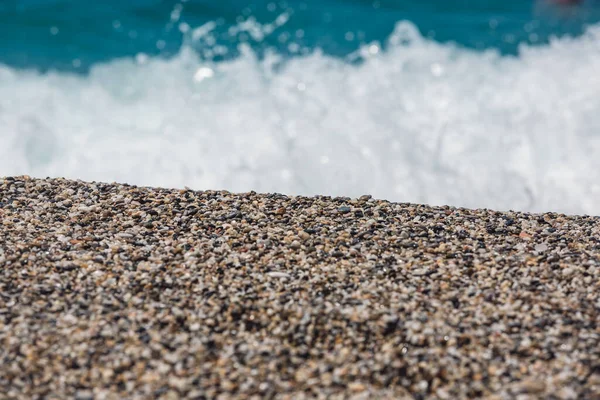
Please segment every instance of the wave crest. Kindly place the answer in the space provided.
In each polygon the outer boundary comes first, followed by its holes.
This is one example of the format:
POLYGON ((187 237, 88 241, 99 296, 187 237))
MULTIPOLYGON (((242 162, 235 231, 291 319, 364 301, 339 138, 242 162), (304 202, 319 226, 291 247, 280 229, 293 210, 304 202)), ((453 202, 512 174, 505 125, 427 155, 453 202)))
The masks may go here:
POLYGON ((364 62, 357 64, 330 57, 318 52, 287 59, 272 53, 261 59, 246 47, 236 59, 218 63, 205 62, 187 46, 172 59, 152 58, 122 59, 93 67, 87 76, 54 72, 43 74, 0 66, 0 138, 0 171, 6 175, 60 176, 161 186, 286 192, 292 194, 371 195, 392 200, 502 209, 549 210, 598 214, 600 129, 600 27, 594 26, 583 37, 556 39, 546 46, 522 47, 518 57, 502 56, 495 51, 479 52, 441 44, 422 37, 410 22, 399 22, 384 51, 377 42, 365 46, 359 51, 364 62))

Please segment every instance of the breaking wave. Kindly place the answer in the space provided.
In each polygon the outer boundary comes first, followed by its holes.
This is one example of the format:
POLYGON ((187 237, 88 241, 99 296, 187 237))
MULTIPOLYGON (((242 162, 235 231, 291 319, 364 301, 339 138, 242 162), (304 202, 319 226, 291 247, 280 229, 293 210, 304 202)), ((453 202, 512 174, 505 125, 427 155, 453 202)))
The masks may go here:
POLYGON ((87 75, 64 72, 43 73, 0 66, 0 171, 5 175, 57 176, 158 186, 269 192, 355 196, 368 193, 389 200, 474 207, 600 214, 600 74, 600 26, 593 26, 582 37, 554 39, 547 45, 532 47, 523 44, 517 56, 504 56, 494 51, 480 52, 424 38, 410 22, 399 22, 384 48, 377 42, 363 46, 356 55, 362 62, 338 59, 316 51, 290 58, 273 53, 259 57, 248 47, 240 46, 240 56, 226 62, 209 62, 185 45, 176 56, 168 59, 141 55, 94 65, 87 75))

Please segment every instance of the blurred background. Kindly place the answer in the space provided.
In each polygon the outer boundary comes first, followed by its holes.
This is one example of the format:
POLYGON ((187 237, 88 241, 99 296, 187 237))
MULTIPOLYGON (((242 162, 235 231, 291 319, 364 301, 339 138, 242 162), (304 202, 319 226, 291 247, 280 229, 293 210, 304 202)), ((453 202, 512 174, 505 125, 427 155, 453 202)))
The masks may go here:
POLYGON ((338 0, 304 1, 107 0, 99 3, 80 0, 4 0, 0 2, 0 175, 56 176, 168 187, 354 196, 367 193, 391 200, 473 207, 600 214, 600 158, 600 2, 595 0, 338 0))

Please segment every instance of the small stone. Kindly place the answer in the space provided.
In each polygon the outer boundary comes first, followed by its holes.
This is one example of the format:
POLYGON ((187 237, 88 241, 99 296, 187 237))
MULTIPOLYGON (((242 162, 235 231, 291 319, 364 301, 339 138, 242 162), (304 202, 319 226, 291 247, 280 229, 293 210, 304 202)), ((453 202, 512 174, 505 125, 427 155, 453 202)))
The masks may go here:
POLYGON ((177 400, 181 398, 181 397, 176 391, 172 390, 168 390, 164 395, 159 398, 162 400, 177 400))
POLYGON ((415 276, 421 276, 425 275, 429 272, 428 269, 422 268, 411 269, 411 274, 415 276))
POLYGON ((299 238, 305 241, 309 239, 310 238, 310 234, 303 230, 298 233, 299 238))
MULTIPOLYGON (((600 386, 600 373, 593 373, 588 379, 588 383, 593 386, 600 386)), ((600 368, 600 365, 599 365, 595 368, 600 368)))
POLYGON ((173 388, 179 390, 180 392, 184 391, 187 387, 188 386, 188 382, 184 379, 176 377, 173 377, 169 379, 169 385, 173 388))
POLYGON ((272 272, 267 272, 267 275, 273 278, 277 278, 284 279, 290 278, 290 275, 286 273, 277 271, 270 271, 272 272))
POLYGON ((90 390, 80 390, 75 393, 75 399, 78 400, 92 400, 94 399, 93 392, 90 390))
POLYGON ((190 330, 190 331, 194 332, 200 330, 201 326, 199 323, 194 323, 192 324, 191 324, 189 328, 190 330))
POLYGON ((523 231, 519 234, 519 238, 520 237, 524 240, 531 240, 532 238, 533 237, 529 234, 523 231))
POLYGON ((547 250, 548 250, 548 246, 545 244, 537 244, 534 248, 536 252, 543 252, 547 250))
POLYGON ((528 379, 521 382, 517 385, 517 390, 521 393, 535 394, 540 393, 544 391, 546 387, 546 385, 543 381, 539 380, 532 379, 528 379))
POLYGON ((351 382, 348 384, 348 388, 353 392, 362 392, 366 390, 366 386, 363 384, 359 382, 351 382))
POLYGON ((238 210, 232 210, 227 214, 225 218, 228 219, 232 219, 237 218, 241 216, 241 212, 238 210))
POLYGON ((564 400, 574 400, 578 398, 578 396, 577 392, 570 387, 563 387, 558 391, 557 395, 559 399, 564 400))
POLYGON ((281 215, 285 214, 286 210, 286 208, 284 207, 279 207, 275 212, 275 214, 280 215, 281 215))

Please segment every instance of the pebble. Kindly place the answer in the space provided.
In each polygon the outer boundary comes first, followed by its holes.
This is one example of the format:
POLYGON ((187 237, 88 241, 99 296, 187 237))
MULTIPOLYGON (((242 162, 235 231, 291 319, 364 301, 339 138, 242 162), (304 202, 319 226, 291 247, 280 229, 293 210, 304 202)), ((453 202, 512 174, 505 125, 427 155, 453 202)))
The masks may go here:
POLYGON ((518 392, 533 394, 540 393, 544 392, 546 386, 544 382, 539 380, 528 379, 521 382, 517 385, 518 392))
POLYGON ((75 393, 75 399, 78 400, 93 400, 94 397, 92 391, 90 390, 80 390, 75 393))
POLYGON ((303 230, 299 232, 298 235, 300 238, 301 239, 304 241, 308 240, 310 238, 310 234, 308 234, 305 230, 304 232, 303 230))
POLYGON ((290 276, 289 274, 282 272, 278 272, 274 271, 272 272, 267 272, 267 275, 274 278, 289 278, 290 276))
POLYGON ((227 399, 378 398, 506 399, 515 398, 600 398, 600 333, 597 322, 600 309, 600 221, 598 217, 492 211, 388 202, 363 195, 359 199, 163 189, 60 179, 0 178, 0 397, 36 399, 205 398, 227 399))
POLYGON ((540 243, 542 244, 538 244, 534 246, 535 251, 539 252, 543 252, 547 250, 548 248, 548 246, 544 243, 540 243))

